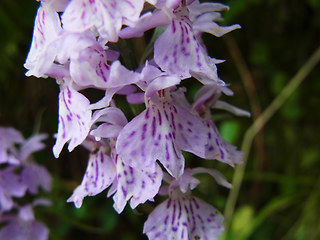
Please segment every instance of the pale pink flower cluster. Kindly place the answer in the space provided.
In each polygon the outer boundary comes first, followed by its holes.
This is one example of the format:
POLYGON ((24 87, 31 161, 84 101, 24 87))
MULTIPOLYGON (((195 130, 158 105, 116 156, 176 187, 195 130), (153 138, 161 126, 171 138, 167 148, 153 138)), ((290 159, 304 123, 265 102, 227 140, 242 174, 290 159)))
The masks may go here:
POLYGON ((51 187, 51 178, 47 169, 33 161, 32 156, 33 153, 42 149, 44 145, 41 141, 48 137, 44 134, 36 135, 28 139, 24 139, 20 132, 13 128, 9 127, 0 127, 0 239, 30 239, 43 240, 48 239, 49 232, 46 226, 35 218, 33 211, 33 207, 39 205, 47 205, 51 203, 47 200, 38 197, 39 189, 49 191, 51 187), (23 204, 19 200, 28 195, 32 202, 28 201, 23 204))
POLYGON ((115 210, 120 214, 128 201, 132 208, 147 201, 152 201, 159 191, 169 196, 168 200, 159 205, 150 215, 144 226, 144 233, 151 239, 215 239, 223 230, 223 217, 216 209, 198 198, 192 196, 191 192, 200 182, 192 175, 206 173, 214 177, 218 183, 226 187, 231 187, 221 174, 212 169, 198 168, 192 169, 186 168, 182 151, 190 152, 204 159, 215 159, 233 166, 241 162, 241 153, 233 146, 222 139, 211 117, 211 110, 215 108, 224 109, 238 115, 248 115, 248 113, 219 100, 220 94, 233 95, 231 91, 218 76, 216 64, 222 62, 209 56, 202 40, 202 33, 206 32, 219 37, 241 26, 235 25, 223 27, 216 24, 221 18, 220 12, 228 9, 226 5, 209 2, 202 3, 196 0, 43 0, 37 12, 32 43, 25 65, 28 70, 27 75, 55 78, 60 86, 59 103, 59 122, 56 143, 52 150, 57 158, 66 142, 70 151, 81 144, 87 147, 91 153, 88 162, 88 166, 81 183, 74 191, 68 202, 74 202, 76 207, 81 207, 84 197, 96 195, 109 187, 108 196, 113 196, 115 210), (129 70, 120 62, 122 55, 114 47, 119 40, 142 36, 146 31, 155 28, 161 33, 154 43, 153 50, 154 54, 136 70, 129 70), (129 104, 145 103, 145 110, 129 121, 118 107, 113 97, 116 94, 125 95, 129 104), (179 86, 181 81, 195 81, 199 81, 204 85, 195 96, 193 103, 189 103, 184 95, 188 89, 179 86), (87 88, 93 88, 103 90, 106 94, 100 101, 93 103, 79 91, 87 88))

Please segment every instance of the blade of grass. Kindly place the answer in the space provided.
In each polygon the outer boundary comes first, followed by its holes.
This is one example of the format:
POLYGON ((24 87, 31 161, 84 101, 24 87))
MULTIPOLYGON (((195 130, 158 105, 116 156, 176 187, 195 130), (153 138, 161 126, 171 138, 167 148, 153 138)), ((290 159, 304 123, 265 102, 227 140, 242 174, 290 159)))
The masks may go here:
POLYGON ((284 196, 276 197, 267 204, 257 215, 254 219, 252 223, 246 228, 244 230, 240 236, 239 235, 237 239, 242 240, 250 239, 249 238, 256 228, 260 226, 267 218, 276 212, 281 210, 282 209, 290 206, 301 200, 302 196, 304 197, 306 193, 298 193, 300 194, 295 194, 288 196, 284 196))
POLYGON ((252 143, 256 135, 264 126, 277 111, 291 95, 312 70, 316 66, 320 60, 320 46, 300 69, 295 76, 294 76, 280 93, 248 129, 245 134, 241 149, 243 153, 243 164, 237 166, 234 175, 232 183, 233 187, 230 192, 227 201, 225 208, 224 214, 225 218, 225 227, 226 231, 221 239, 226 239, 226 233, 228 232, 232 219, 236 202, 238 197, 239 192, 242 182, 246 166, 246 164, 250 151, 252 143))

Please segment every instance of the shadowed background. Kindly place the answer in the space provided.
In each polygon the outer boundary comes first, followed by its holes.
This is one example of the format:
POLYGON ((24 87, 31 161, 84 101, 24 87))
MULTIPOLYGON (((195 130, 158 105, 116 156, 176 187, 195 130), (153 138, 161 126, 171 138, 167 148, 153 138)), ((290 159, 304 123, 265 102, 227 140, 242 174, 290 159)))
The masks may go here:
MULTIPOLYGON (((35 156, 38 162, 46 165, 53 177, 53 191, 46 195, 53 203, 50 208, 36 208, 36 214, 50 229, 50 239, 117 239, 121 240, 146 239, 142 234, 143 223, 155 205, 149 202, 133 211, 128 206, 119 217, 112 207, 113 201, 106 198, 106 191, 95 197, 86 197, 81 209, 75 209, 73 205, 65 202, 75 188, 81 181, 86 165, 88 153, 80 147, 70 154, 64 149, 59 159, 54 159, 51 149, 54 143, 53 135, 57 131, 58 99, 59 88, 54 79, 40 79, 24 76, 25 70, 23 64, 28 52, 32 37, 33 23, 38 5, 37 1, 0 0, 0 85, 0 126, 14 126, 28 136, 36 132, 47 132, 50 136, 46 142, 47 148, 35 156)), ((273 116, 255 138, 250 152, 231 224, 226 239, 256 239, 260 240, 279 239, 320 239, 320 174, 320 124, 319 100, 320 84, 320 67, 316 66, 280 109, 273 116)), ((319 46, 320 42, 320 0, 250 0, 234 1, 220 1, 230 6, 229 12, 222 13, 225 19, 220 25, 240 24, 242 28, 219 38, 204 33, 204 41, 207 45, 210 56, 227 61, 218 65, 219 75, 236 94, 232 97, 222 97, 227 101, 252 113, 252 118, 240 118, 221 112, 212 112, 223 138, 240 148, 247 129, 278 95, 319 46)), ((200 176, 201 183, 194 193, 224 212, 229 191, 212 183, 212 178, 205 176, 200 176)), ((231 181, 235 170, 216 161, 208 161, 197 159, 190 154, 185 154, 189 166, 204 166, 219 169, 231 181)), ((133 54, 140 56, 150 35, 144 39, 136 39, 121 43, 120 49, 129 56, 133 54)), ((120 97, 119 105, 130 119, 137 110, 124 104, 120 97)), ((187 81, 183 84, 188 86, 190 100, 200 85, 192 81, 187 81)), ((84 93, 94 101, 99 99, 103 93, 87 89, 84 93)), ((130 67, 137 65, 138 59, 120 59, 130 67)), ((156 198, 158 204, 164 198, 156 198)))

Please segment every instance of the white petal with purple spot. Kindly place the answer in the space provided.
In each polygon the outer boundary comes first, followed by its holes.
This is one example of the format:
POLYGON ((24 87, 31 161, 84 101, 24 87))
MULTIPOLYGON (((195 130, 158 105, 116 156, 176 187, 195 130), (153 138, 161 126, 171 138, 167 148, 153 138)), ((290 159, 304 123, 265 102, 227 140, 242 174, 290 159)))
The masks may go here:
POLYGON ((161 184, 162 178, 162 171, 159 165, 157 163, 155 172, 150 172, 143 170, 135 169, 126 165, 118 156, 116 156, 117 166, 117 179, 114 184, 116 184, 116 192, 113 198, 115 203, 114 202, 114 207, 117 212, 120 213, 122 212, 128 200, 130 200, 130 205, 133 210, 136 206, 145 202, 148 200, 152 200, 154 196, 158 193, 161 184))
POLYGON ((220 235, 224 229, 222 223, 223 217, 215 208, 198 198, 187 195, 184 196, 172 197, 167 200, 155 208, 148 218, 144 225, 143 232, 147 235, 150 240, 165 240, 172 239, 187 240, 191 239, 216 240, 218 235, 220 235))
POLYGON ((215 125, 211 120, 206 120, 208 121, 204 121, 204 125, 206 125, 207 131, 207 135, 208 143, 205 145, 206 151, 204 158, 209 159, 215 159, 222 162, 226 163, 232 166, 235 166, 235 164, 241 164, 242 162, 242 156, 243 156, 242 152, 238 151, 235 146, 232 145, 226 142, 220 135, 215 125))
POLYGON ((65 143, 70 140, 68 150, 71 151, 78 145, 82 143, 87 136, 91 126, 91 110, 89 110, 89 106, 90 102, 87 98, 73 89, 68 87, 62 88, 59 96, 59 119, 58 132, 56 142, 53 148, 53 152, 56 158, 58 157, 65 143))
POLYGON ((156 40, 154 48, 154 57, 156 62, 161 68, 163 70, 171 74, 179 75, 183 78, 191 77, 190 71, 204 74, 214 82, 221 84, 221 80, 218 78, 215 64, 213 59, 210 59, 205 51, 198 41, 193 31, 191 23, 186 13, 177 18, 173 18, 170 24, 162 35, 156 40))
POLYGON ((57 49, 55 49, 51 43, 58 39, 59 35, 62 31, 61 25, 58 13, 52 7, 49 3, 44 2, 38 9, 35 21, 33 36, 31 47, 26 60, 24 67, 29 70, 25 75, 29 76, 33 75, 37 77, 46 77, 46 74, 53 63, 57 49))
POLYGON ((66 202, 73 202, 77 208, 80 208, 82 204, 83 198, 87 196, 93 196, 98 194, 110 186, 114 179, 116 175, 116 167, 110 157, 104 154, 103 149, 101 149, 95 154, 91 154, 89 160, 87 168, 81 184, 74 191, 71 197, 66 202))
POLYGON ((141 113, 125 126, 119 135, 116 147, 118 152, 125 163, 132 167, 140 169, 149 169, 151 172, 155 170, 155 163, 158 159, 173 177, 178 177, 183 173, 184 165, 184 159, 181 153, 181 149, 199 155, 204 155, 204 149, 203 147, 206 143, 205 132, 201 120, 196 116, 184 109, 174 105, 168 101, 159 100, 157 104, 150 101, 146 110, 141 113))
POLYGON ((117 41, 119 32, 123 23, 132 24, 138 20, 144 1, 142 0, 135 1, 121 0, 72 0, 62 16, 63 27, 67 30, 73 32, 83 32, 94 27, 97 29, 101 37, 106 41, 117 41))

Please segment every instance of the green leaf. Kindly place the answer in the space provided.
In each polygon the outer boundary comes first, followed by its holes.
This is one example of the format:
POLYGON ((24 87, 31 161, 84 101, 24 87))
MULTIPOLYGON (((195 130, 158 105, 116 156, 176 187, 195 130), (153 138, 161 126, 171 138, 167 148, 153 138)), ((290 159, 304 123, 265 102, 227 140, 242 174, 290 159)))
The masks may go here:
POLYGON ((250 225, 247 225, 247 228, 244 229, 241 235, 238 236, 238 240, 244 239, 242 240, 249 239, 249 238, 254 232, 267 218, 268 217, 284 208, 285 208, 291 205, 296 202, 300 199, 301 195, 300 193, 296 193, 296 194, 281 196, 276 197, 270 201, 269 202, 256 216, 253 220, 250 225))
POLYGON ((236 211, 234 217, 232 227, 231 226, 232 235, 236 236, 241 235, 246 228, 252 224, 253 219, 254 215, 254 211, 253 207, 248 205, 244 205, 236 211))
POLYGON ((239 137, 240 131, 240 126, 239 122, 230 120, 231 121, 224 121, 224 122, 220 124, 219 131, 223 139, 232 144, 233 144, 236 142, 239 137))
POLYGON ((273 76, 271 80, 271 90, 274 95, 278 95, 284 87, 287 80, 288 80, 285 73, 283 72, 276 72, 273 76))

